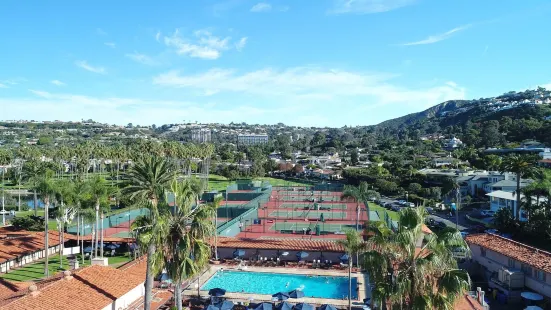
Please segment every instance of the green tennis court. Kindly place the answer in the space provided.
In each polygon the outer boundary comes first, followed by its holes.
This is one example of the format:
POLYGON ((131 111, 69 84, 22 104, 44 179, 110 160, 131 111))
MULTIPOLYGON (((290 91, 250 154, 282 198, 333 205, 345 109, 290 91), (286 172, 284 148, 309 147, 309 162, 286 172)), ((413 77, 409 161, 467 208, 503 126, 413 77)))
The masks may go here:
POLYGON ((343 224, 321 223, 302 223, 282 222, 278 222, 270 227, 270 230, 274 230, 278 231, 285 230, 290 230, 299 231, 310 228, 313 231, 315 231, 316 224, 320 226, 321 231, 334 232, 342 232, 349 229, 355 229, 355 224, 343 224))
MULTIPOLYGON (((293 208, 301 209, 305 209, 310 208, 315 209, 315 204, 313 203, 286 203, 279 204, 279 208, 290 209, 295 209, 293 208)), ((322 204, 318 204, 319 208, 322 210, 330 208, 331 209, 345 210, 347 209, 347 205, 342 203, 326 203, 322 204)))
POLYGON ((307 210, 303 211, 290 211, 276 210, 268 215, 272 217, 285 218, 297 218, 302 219, 306 218, 311 219, 319 219, 322 213, 325 219, 346 219, 347 217, 346 212, 335 212, 307 210))
MULTIPOLYGON (((286 201, 311 201, 313 197, 317 203, 318 202, 320 201, 320 196, 305 196, 301 195, 299 196, 295 195, 293 196, 278 196, 277 200, 286 201)), ((336 202, 341 200, 340 197, 336 196, 326 196, 321 198, 322 203, 323 202, 336 202)))

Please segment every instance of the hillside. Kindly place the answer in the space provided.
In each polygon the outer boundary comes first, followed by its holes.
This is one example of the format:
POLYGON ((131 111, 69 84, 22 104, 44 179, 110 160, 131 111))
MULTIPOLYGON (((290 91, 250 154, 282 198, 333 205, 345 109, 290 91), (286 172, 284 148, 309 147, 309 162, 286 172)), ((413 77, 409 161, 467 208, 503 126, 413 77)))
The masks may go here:
POLYGON ((435 117, 444 113, 455 111, 460 108, 470 105, 472 101, 466 100, 450 100, 437 105, 430 108, 424 111, 416 113, 412 113, 401 117, 385 121, 375 126, 382 127, 397 128, 405 125, 409 125, 421 120, 435 117))

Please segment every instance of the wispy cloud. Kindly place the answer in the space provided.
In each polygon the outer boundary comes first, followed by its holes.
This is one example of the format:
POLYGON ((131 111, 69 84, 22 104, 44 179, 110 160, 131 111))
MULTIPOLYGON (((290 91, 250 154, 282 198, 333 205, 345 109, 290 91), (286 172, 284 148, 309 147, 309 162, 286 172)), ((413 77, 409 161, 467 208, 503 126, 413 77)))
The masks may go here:
POLYGON ((249 10, 252 12, 257 12, 255 13, 262 12, 267 12, 272 10, 272 5, 268 3, 262 2, 256 4, 249 10))
POLYGON ((116 43, 112 42, 106 42, 103 44, 111 48, 116 48, 116 43))
POLYGON ((89 65, 86 61, 78 61, 74 63, 79 67, 88 71, 99 74, 105 74, 107 73, 105 68, 104 67, 96 66, 89 65))
POLYGON ((248 38, 246 37, 241 38, 238 42, 237 42, 235 46, 237 51, 242 51, 242 50, 245 46, 247 42, 248 38))
POLYGON ((5 85, 1 83, 0 83, 0 88, 7 88, 9 87, 5 85))
POLYGON ((192 38, 184 38, 181 34, 179 30, 177 30, 170 36, 164 36, 164 42, 166 46, 174 48, 177 54, 195 58, 208 59, 212 60, 217 59, 221 56, 223 51, 226 51, 232 48, 233 44, 230 45, 231 37, 221 37, 213 35, 209 30, 202 29, 194 31, 192 38))
POLYGON ((58 80, 53 80, 49 82, 52 84, 58 86, 64 86, 67 84, 63 82, 58 80))
POLYGON ((328 11, 328 13, 333 14, 344 14, 348 13, 357 14, 367 14, 380 13, 390 11, 404 7, 415 3, 418 0, 333 0, 334 3, 333 8, 328 11))
POLYGON ((160 42, 160 40, 162 33, 159 31, 158 31, 155 36, 155 40, 158 42, 160 42))
POLYGON ((150 66, 154 66, 159 64, 159 62, 147 55, 136 52, 132 53, 131 53, 124 55, 127 57, 139 63, 150 66))
POLYGON ((13 78, 4 80, 0 80, 0 88, 10 88, 11 86, 18 85, 19 83, 27 81, 25 78, 17 77, 19 78, 13 78))
POLYGON ((102 28, 96 28, 96 34, 103 36, 106 36, 107 35, 107 31, 106 33, 102 28))
POLYGON ((436 43, 450 38, 457 33, 467 29, 471 27, 472 25, 473 24, 469 24, 461 26, 452 29, 444 33, 430 36, 425 39, 418 41, 400 44, 404 46, 423 45, 436 43))

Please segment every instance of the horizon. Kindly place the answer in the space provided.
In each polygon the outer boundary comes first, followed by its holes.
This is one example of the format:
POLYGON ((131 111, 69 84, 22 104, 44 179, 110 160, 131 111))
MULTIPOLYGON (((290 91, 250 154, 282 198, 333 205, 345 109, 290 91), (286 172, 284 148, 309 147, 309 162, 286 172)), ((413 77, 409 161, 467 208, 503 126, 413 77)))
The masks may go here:
POLYGON ((101 123, 124 125, 128 123, 144 126, 180 123, 189 120, 205 123, 285 124, 289 126, 335 128, 375 125, 387 120, 422 111, 448 100, 468 100, 538 87, 551 88, 551 79, 545 73, 551 69, 546 53, 549 43, 541 39, 551 23, 545 16, 551 9, 551 2, 540 0, 531 2, 529 6, 516 1, 478 3, 472 0, 455 3, 441 3, 435 0, 333 0, 293 2, 286 1, 210 0, 199 3, 136 3, 130 11, 125 4, 100 1, 87 6, 63 0, 30 5, 11 0, 3 3, 0 18, 11 26, 0 29, 6 48, 4 57, 0 59, 0 111, 3 119, 48 121, 92 119, 101 123))

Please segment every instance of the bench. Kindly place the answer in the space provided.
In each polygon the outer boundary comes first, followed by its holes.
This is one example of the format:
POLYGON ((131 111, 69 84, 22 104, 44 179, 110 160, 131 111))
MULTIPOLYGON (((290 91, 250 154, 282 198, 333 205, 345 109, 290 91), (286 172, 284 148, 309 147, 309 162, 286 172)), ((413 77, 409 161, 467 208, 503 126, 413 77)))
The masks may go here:
POLYGON ((280 233, 285 234, 294 234, 294 230, 289 230, 283 229, 285 230, 280 230, 280 233))

